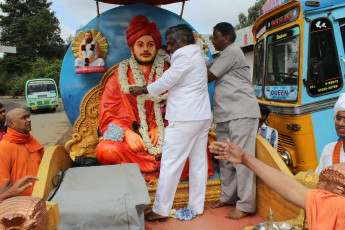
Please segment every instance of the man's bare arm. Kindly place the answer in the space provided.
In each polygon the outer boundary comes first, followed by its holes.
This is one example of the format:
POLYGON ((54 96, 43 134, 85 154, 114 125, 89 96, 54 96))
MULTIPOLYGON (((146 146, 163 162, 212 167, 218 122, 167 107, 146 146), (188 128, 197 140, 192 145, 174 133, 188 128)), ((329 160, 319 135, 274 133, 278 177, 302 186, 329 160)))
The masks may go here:
POLYGON ((215 80, 216 78, 216 77, 213 73, 208 70, 207 69, 208 81, 209 82, 211 82, 215 80))
POLYGON ((234 163, 239 164, 243 164, 251 170, 266 184, 281 196, 288 201, 301 208, 305 209, 305 201, 308 190, 308 188, 301 184, 293 178, 276 169, 269 166, 252 156, 245 152, 238 146, 232 143, 227 138, 227 143, 215 142, 214 143, 215 146, 210 146, 210 152, 219 155, 214 158, 227 160, 234 163))

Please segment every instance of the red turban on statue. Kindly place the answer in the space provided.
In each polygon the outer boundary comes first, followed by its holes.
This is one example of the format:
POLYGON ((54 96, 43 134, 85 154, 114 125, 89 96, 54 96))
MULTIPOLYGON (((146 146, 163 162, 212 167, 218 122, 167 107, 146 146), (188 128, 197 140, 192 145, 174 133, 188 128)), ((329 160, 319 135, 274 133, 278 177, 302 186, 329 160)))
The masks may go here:
POLYGON ((155 43, 157 50, 160 48, 161 44, 162 41, 160 32, 156 23, 152 22, 150 24, 150 22, 146 17, 141 15, 137 15, 131 19, 129 26, 126 32, 127 42, 129 47, 133 47, 134 43, 141 37, 145 35, 151 35, 155 43))

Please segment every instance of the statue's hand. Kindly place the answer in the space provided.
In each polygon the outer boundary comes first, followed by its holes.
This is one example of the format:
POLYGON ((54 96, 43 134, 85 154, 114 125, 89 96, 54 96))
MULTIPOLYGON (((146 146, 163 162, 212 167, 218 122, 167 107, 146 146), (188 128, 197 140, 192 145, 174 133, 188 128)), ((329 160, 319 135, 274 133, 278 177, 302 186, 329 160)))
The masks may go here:
POLYGON ((131 149, 136 152, 145 151, 147 151, 147 147, 146 147, 144 142, 140 136, 138 134, 131 130, 126 130, 124 134, 125 140, 131 149))
POLYGON ((89 64, 89 59, 87 58, 85 58, 85 62, 84 66, 88 66, 89 64))
POLYGON ((152 144, 156 147, 157 147, 159 138, 158 133, 158 127, 156 127, 152 129, 149 132, 150 140, 152 144))

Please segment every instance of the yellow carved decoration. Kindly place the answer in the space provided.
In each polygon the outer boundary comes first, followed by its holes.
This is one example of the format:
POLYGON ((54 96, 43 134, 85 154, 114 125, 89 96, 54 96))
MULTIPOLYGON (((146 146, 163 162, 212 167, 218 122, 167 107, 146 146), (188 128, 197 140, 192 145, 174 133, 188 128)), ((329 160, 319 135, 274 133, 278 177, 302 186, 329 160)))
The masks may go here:
MULTIPOLYGON (((94 29, 91 30, 92 36, 95 39, 99 46, 99 57, 105 59, 106 56, 108 52, 108 46, 107 40, 103 35, 101 32, 98 32, 94 29)), ((79 57, 79 48, 85 38, 85 33, 84 31, 80 31, 80 33, 74 37, 75 39, 76 40, 72 42, 72 50, 74 54, 74 57, 77 58, 79 57)))
POLYGON ((91 89, 84 97, 81 104, 80 109, 80 115, 73 127, 73 133, 72 137, 73 139, 67 142, 66 146, 70 153, 70 155, 73 160, 77 157, 96 157, 96 153, 95 151, 96 147, 99 142, 98 134, 99 116, 99 107, 100 103, 103 93, 105 85, 107 81, 118 67, 119 64, 116 64, 109 69, 103 76, 100 83, 96 86, 91 89))
MULTIPOLYGON (((177 190, 175 194, 173 205, 173 208, 180 208, 184 207, 188 204, 189 196, 189 182, 179 182, 177 190)), ((219 199, 221 192, 221 185, 219 177, 218 179, 209 179, 207 182, 207 187, 205 199, 205 203, 211 204, 212 203, 219 200, 219 199)), ((151 205, 146 209, 151 211, 155 197, 157 186, 157 184, 153 185, 147 185, 147 187, 150 197, 151 201, 151 205)))

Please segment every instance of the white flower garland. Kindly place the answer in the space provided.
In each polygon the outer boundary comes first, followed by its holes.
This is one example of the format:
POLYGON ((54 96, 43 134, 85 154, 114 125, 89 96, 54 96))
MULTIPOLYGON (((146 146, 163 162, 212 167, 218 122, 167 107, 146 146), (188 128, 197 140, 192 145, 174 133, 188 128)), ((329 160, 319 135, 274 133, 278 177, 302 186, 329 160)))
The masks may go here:
POLYGON ((83 40, 82 45, 83 46, 85 47, 85 50, 82 49, 82 55, 84 59, 91 59, 93 54, 93 52, 96 47, 96 41, 97 40, 93 39, 92 38, 91 47, 94 46, 94 48, 92 51, 90 48, 90 51, 87 55, 86 52, 86 40, 83 40))
MULTIPOLYGON (((139 113, 139 117, 141 121, 139 131, 147 148, 149 153, 155 155, 162 153, 162 146, 164 139, 164 132, 165 130, 162 115, 160 108, 159 102, 167 99, 168 95, 167 93, 153 98, 150 94, 143 94, 137 97, 137 104, 139 113), (159 138, 157 148, 152 144, 148 132, 148 125, 146 121, 146 116, 145 101, 150 100, 154 102, 154 110, 156 121, 158 128, 158 134, 159 138)), ((129 85, 127 76, 128 66, 130 66, 134 77, 136 86, 144 86, 146 82, 143 74, 137 62, 132 55, 131 58, 121 62, 118 68, 119 77, 119 81, 121 85, 121 89, 124 93, 129 94, 129 85)), ((152 83, 154 74, 156 73, 156 80, 160 78, 164 71, 164 62, 170 62, 170 58, 163 50, 159 50, 156 56, 153 64, 151 70, 149 77, 148 84, 152 83)))

